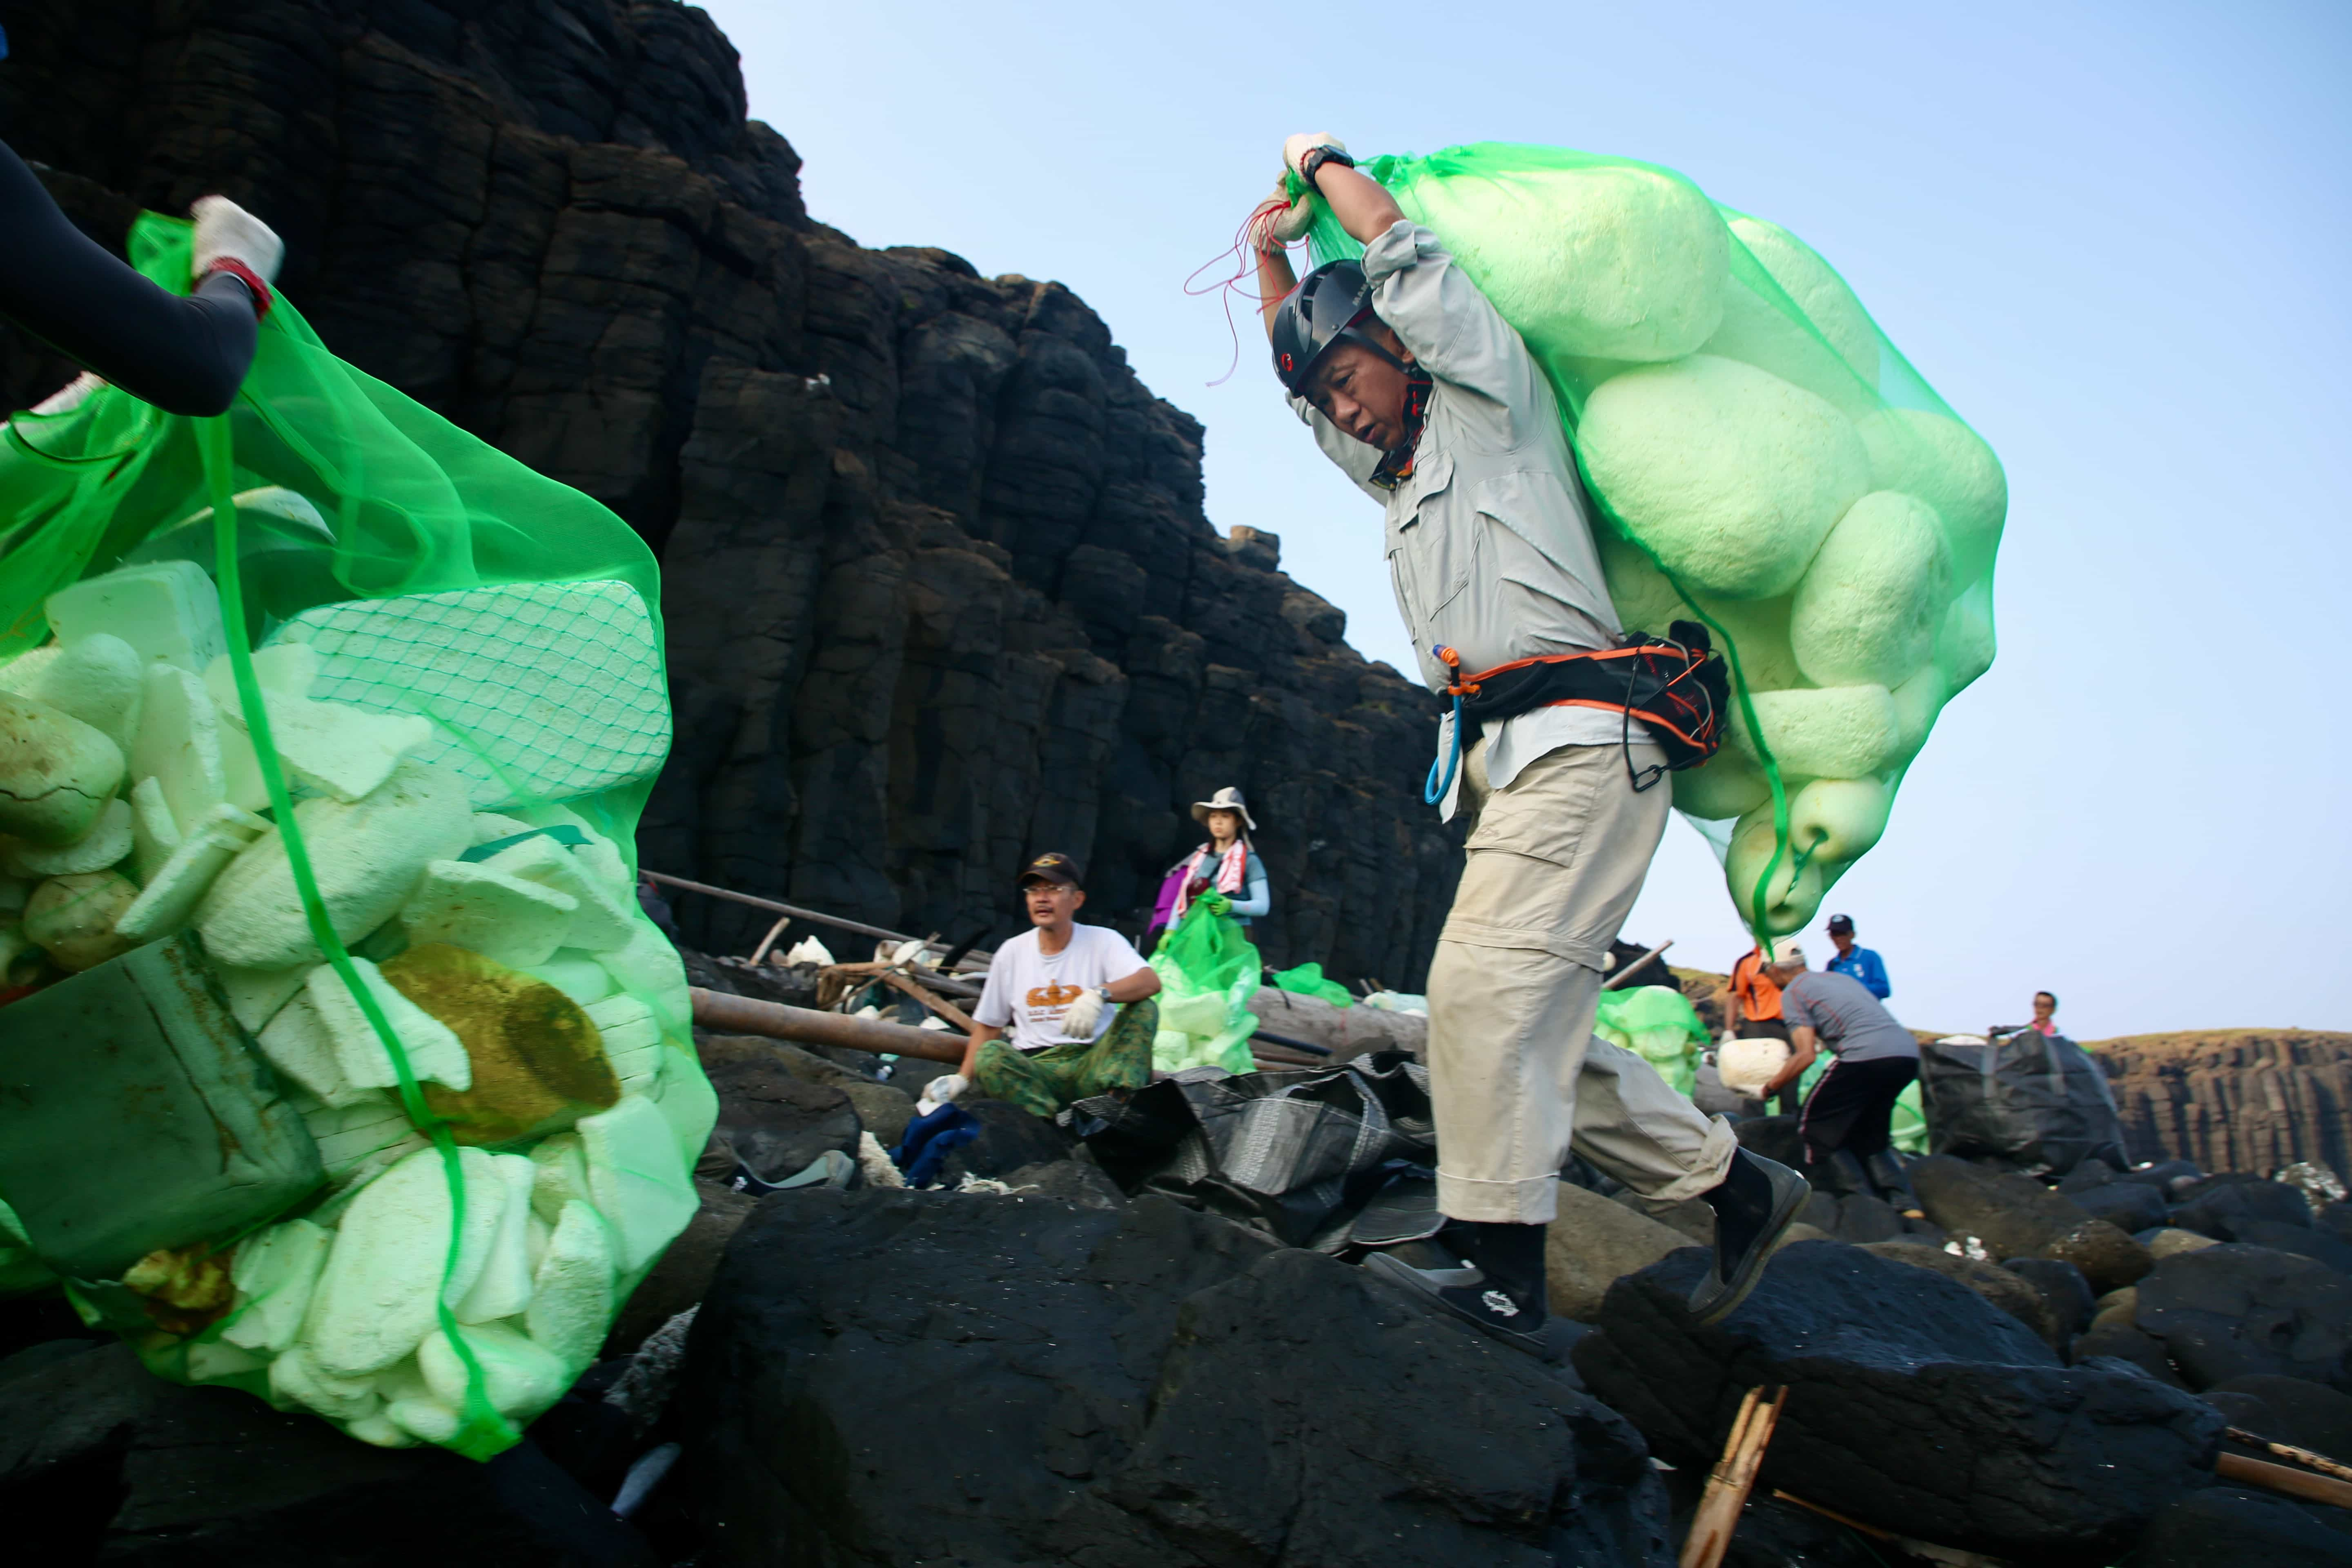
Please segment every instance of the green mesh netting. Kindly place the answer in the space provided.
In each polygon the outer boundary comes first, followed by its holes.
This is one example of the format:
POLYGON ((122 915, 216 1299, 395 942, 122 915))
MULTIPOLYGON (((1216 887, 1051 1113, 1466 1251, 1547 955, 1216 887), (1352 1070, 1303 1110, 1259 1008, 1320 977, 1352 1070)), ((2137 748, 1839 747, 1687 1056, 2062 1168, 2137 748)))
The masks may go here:
MULTIPOLYGON (((2008 498, 2000 462, 1893 347, 1830 264, 1783 227, 1711 203, 1687 178, 1653 164, 1553 148, 1488 143, 1363 163, 1411 218, 1436 234, 1543 364, 1603 526, 1597 540, 1611 595, 1625 627, 1662 635, 1675 617, 1703 620, 1731 663, 1736 696, 1730 740, 1709 763, 1674 776, 1675 803, 1716 845, 1741 919, 1765 938, 1803 927, 1834 880, 1882 836, 1895 790, 1945 703, 1990 668, 1994 653, 1991 576, 2008 498)), ((1324 209, 1309 237, 1318 262, 1361 253, 1324 209)))
MULTIPOLYGON (((619 1305, 698 1207, 689 1173, 717 1111, 695 1056, 683 965, 635 900, 634 826, 670 740, 655 562, 626 524, 335 358, 281 299, 234 410, 216 420, 175 418, 109 387, 69 414, 15 416, 0 444, 0 1058, 19 1095, 0 1109, 0 1289, 56 1273, 88 1320, 118 1328, 161 1374, 239 1387, 383 1447, 437 1444, 479 1458, 501 1450, 595 1358, 619 1305)), ((132 232, 133 264, 177 292, 188 287, 189 225, 149 215, 132 232)))
POLYGON ((1645 1058, 1675 1091, 1687 1097, 1694 1088, 1700 1054, 1710 1039, 1703 1022, 1677 988, 1656 984, 1604 991, 1600 995, 1593 1034, 1645 1058))
POLYGON ((1149 961, 1162 984, 1153 1051, 1154 1069, 1170 1072, 1213 1065, 1238 1074, 1253 1072, 1255 1064, 1247 1044, 1260 1023, 1248 1005, 1259 987, 1263 971, 1259 954, 1236 921, 1215 911, 1211 900, 1195 900, 1162 937, 1149 961))

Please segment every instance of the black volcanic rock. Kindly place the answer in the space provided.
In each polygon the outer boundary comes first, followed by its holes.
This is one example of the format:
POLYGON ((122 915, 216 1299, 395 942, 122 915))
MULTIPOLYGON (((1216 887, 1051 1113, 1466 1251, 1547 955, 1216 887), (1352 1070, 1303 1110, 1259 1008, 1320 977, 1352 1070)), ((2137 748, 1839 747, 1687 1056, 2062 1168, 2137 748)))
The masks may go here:
POLYGON ((704 1531, 727 1563, 1254 1563, 1332 1568, 1375 1563, 1649 1568, 1670 1563, 1664 1490, 1633 1429, 1550 1368, 1426 1313, 1362 1271, 1150 1194, 1124 1203, 873 1190, 774 1194, 740 1231, 696 1320, 672 1416, 688 1439, 682 1471, 704 1531))
POLYGON ((1594 1331, 1577 1343, 1573 1361, 1590 1390, 1633 1420, 1668 1461, 1702 1469, 1713 1464, 1744 1390, 1783 1384, 1790 1392, 1759 1479, 1870 1524, 2021 1563, 2063 1564, 2111 1561, 2164 1504, 2209 1480, 2222 1416, 2189 1394, 2125 1371, 2063 1365, 2034 1332, 1958 1282, 1838 1243, 1803 1240, 1780 1250, 1754 1294, 1724 1321, 1703 1329, 1691 1323, 1685 1299, 1709 1260, 1695 1249, 1677 1252, 1611 1287, 1594 1331))

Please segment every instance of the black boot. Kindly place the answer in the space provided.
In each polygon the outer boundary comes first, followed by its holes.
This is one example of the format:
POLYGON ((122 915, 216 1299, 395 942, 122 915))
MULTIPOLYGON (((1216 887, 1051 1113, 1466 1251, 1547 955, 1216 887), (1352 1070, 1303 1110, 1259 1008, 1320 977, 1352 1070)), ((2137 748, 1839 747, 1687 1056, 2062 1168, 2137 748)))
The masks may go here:
POLYGON ((1550 1352, 1544 1332, 1549 1317, 1545 1274, 1546 1226, 1456 1221, 1439 1235, 1438 1241, 1461 1256, 1465 1267, 1451 1269, 1414 1268, 1389 1252, 1373 1253, 1365 1262, 1368 1270, 1407 1289, 1423 1302, 1478 1328, 1504 1342, 1542 1358, 1550 1352))
POLYGON ((1717 1216, 1714 1267, 1689 1297, 1688 1306, 1696 1322, 1702 1326, 1719 1321, 1736 1308, 1759 1280, 1773 1247, 1803 1206, 1811 1189, 1804 1178, 1792 1170, 1743 1149, 1736 1152, 1723 1182, 1704 1196, 1717 1216))
POLYGON ((1838 1195, 1875 1195, 1875 1186, 1861 1160, 1849 1150, 1840 1149, 1821 1159, 1809 1159, 1804 1174, 1815 1189, 1838 1195))
POLYGON ((1924 1218, 1924 1211, 1911 1186, 1903 1162, 1890 1150, 1884 1150, 1868 1157, 1864 1163, 1872 1183, 1882 1198, 1907 1218, 1924 1218))

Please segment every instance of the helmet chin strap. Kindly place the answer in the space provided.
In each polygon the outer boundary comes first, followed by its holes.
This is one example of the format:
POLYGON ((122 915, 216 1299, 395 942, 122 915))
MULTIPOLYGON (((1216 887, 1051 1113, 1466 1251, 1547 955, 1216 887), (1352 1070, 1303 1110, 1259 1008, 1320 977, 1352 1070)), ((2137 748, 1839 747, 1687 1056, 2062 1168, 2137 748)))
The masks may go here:
POLYGON ((1355 321, 1351 322, 1334 335, 1333 342, 1350 342, 1364 347, 1380 358, 1402 372, 1409 372, 1412 367, 1372 336, 1360 330, 1355 321))

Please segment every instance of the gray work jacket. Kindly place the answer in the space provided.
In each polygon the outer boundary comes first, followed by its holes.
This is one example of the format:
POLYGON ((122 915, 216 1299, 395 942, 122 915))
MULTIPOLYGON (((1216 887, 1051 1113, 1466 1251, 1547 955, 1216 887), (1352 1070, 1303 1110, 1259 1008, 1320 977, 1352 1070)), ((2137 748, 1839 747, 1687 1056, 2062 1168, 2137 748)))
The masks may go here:
MULTIPOLYGON (((1342 432, 1302 397, 1290 400, 1327 456, 1386 509, 1386 551, 1394 591, 1426 684, 1441 692, 1452 680, 1434 648, 1455 648, 1465 675, 1531 656, 1611 647, 1622 633, 1598 561, 1586 498, 1550 387, 1522 341, 1428 229, 1402 219, 1368 245, 1362 258, 1377 312, 1433 378, 1412 473, 1392 492, 1369 483, 1382 454, 1342 432)), ((1504 789, 1526 764, 1564 744, 1618 744, 1625 732, 1622 716, 1587 708, 1546 707, 1486 727, 1489 782, 1504 789)), ((1440 757, 1451 745, 1450 719, 1439 729, 1440 757)), ((1453 816, 1459 778, 1442 808, 1453 816)), ((1631 731, 1636 743, 1648 738, 1638 722, 1631 731)))

